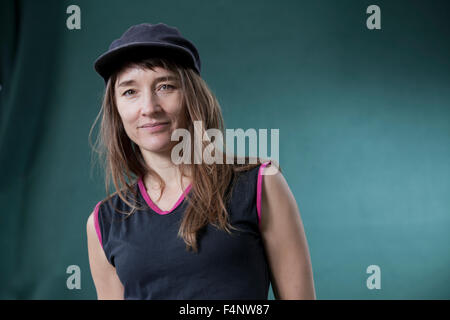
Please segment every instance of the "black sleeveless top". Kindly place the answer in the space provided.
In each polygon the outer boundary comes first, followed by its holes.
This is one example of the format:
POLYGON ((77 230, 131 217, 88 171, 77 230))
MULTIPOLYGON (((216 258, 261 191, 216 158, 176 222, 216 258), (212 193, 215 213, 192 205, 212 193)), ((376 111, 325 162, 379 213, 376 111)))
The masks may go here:
POLYGON ((271 162, 267 162, 252 169, 239 174, 227 206, 231 224, 240 230, 231 230, 231 235, 209 224, 198 234, 198 252, 187 251, 183 239, 177 236, 180 223, 188 203, 184 195, 190 192, 190 185, 170 211, 162 211, 151 200, 141 179, 133 185, 136 189, 139 203, 146 203, 149 207, 144 211, 136 211, 126 219, 124 214, 115 212, 114 207, 127 212, 131 209, 115 194, 110 201, 101 201, 96 205, 94 217, 97 234, 108 261, 113 265, 124 287, 124 299, 256 299, 267 299, 270 281, 270 273, 259 228, 261 198, 262 168, 271 162))

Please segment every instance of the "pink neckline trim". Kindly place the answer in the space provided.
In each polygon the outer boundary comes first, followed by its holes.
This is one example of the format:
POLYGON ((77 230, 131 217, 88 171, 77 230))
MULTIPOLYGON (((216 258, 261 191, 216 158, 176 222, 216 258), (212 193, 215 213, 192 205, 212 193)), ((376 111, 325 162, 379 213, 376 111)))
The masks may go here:
POLYGON ((189 184, 172 208, 172 209, 165 211, 161 210, 151 199, 148 194, 145 186, 143 182, 142 177, 140 177, 138 181, 138 185, 141 193, 144 199, 151 209, 161 215, 169 214, 170 213, 174 211, 183 201, 185 197, 189 192, 193 184, 189 184))

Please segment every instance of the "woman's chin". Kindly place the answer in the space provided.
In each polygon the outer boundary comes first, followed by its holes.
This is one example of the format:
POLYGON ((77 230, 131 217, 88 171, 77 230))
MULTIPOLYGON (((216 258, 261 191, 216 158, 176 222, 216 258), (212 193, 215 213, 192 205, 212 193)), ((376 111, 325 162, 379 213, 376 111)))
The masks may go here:
POLYGON ((152 152, 158 153, 162 152, 166 152, 166 151, 171 149, 171 142, 173 141, 154 141, 150 142, 144 143, 140 146, 147 151, 152 152))

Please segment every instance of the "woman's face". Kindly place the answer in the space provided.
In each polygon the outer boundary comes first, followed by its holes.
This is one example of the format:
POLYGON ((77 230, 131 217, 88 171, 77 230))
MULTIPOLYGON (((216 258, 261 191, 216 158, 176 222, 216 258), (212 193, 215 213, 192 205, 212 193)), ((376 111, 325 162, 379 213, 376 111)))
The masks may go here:
POLYGON ((149 69, 143 69, 136 66, 130 66, 119 73, 115 85, 115 95, 118 112, 121 118, 126 132, 130 139, 142 149, 153 152, 166 152, 179 142, 171 140, 171 135, 174 130, 178 128, 186 128, 184 113, 181 103, 182 99, 182 94, 179 79, 170 71, 160 67, 155 67, 154 71, 149 69), (153 126, 156 122, 160 125, 153 126))

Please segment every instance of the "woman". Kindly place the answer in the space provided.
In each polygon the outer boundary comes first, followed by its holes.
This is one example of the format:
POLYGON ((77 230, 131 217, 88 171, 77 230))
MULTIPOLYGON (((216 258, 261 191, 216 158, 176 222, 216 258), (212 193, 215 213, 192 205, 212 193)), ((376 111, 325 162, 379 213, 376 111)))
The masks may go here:
MULTIPOLYGON (((99 299, 267 299, 270 282, 276 299, 315 299, 312 269, 305 235, 296 202, 281 172, 265 176, 266 171, 279 168, 272 162, 244 158, 245 164, 237 164, 237 158, 215 149, 213 154, 222 160, 211 163, 190 161, 174 162, 174 155, 193 161, 197 153, 182 149, 181 153, 174 151, 179 142, 171 139, 173 131, 185 129, 194 137, 194 121, 200 121, 204 130, 215 128, 223 132, 224 126, 219 104, 200 75, 200 60, 197 49, 174 28, 161 23, 135 25, 112 43, 108 51, 96 60, 95 69, 104 78, 106 86, 102 109, 102 119, 98 145, 104 149, 106 168, 106 191, 111 175, 117 192, 97 203, 87 222, 87 233, 90 268, 99 299)), ((194 144, 199 142, 186 140, 183 144, 195 150, 194 144)), ((207 140, 200 142, 203 151, 207 145, 207 140)))

